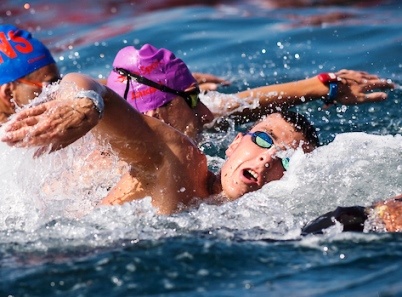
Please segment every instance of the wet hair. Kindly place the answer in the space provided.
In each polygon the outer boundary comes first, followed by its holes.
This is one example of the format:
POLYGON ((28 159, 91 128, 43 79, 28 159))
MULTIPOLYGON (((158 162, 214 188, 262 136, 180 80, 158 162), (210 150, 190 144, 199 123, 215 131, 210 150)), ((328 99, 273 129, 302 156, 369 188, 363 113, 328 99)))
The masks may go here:
POLYGON ((299 113, 287 110, 279 112, 282 116, 285 121, 293 125, 295 129, 296 132, 301 132, 304 136, 307 141, 309 146, 312 146, 312 150, 313 149, 319 146, 319 140, 316 129, 315 128, 309 121, 306 117, 299 113))

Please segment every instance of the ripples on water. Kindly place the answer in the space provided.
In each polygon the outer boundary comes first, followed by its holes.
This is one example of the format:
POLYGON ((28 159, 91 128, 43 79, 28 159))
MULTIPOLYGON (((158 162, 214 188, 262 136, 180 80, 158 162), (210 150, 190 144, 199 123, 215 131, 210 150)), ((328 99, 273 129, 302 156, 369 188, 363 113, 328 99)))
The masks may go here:
MULTIPOLYGON (((0 206, 0 295, 29 296, 81 295, 120 296, 124 295, 219 296, 359 296, 400 295, 401 237, 397 234, 342 234, 336 226, 325 235, 300 239, 300 227, 307 221, 339 205, 368 205, 375 200, 402 192, 401 90, 399 85, 384 103, 322 110, 319 101, 296 108, 314 122, 325 145, 308 156, 297 152, 292 158, 290 168, 282 180, 271 183, 255 193, 249 193, 237 201, 220 206, 202 204, 199 208, 168 217, 156 216, 149 199, 117 207, 96 208, 96 204, 119 177, 121 166, 115 158, 101 168, 93 168, 88 160, 95 147, 91 134, 65 150, 34 160, 31 151, 8 148, 0 143, 0 191, 2 199, 0 206)), ((401 83, 401 24, 398 12, 402 9, 398 1, 386 1, 366 6, 335 6, 307 8, 275 8, 266 1, 208 2, 212 5, 184 6, 161 10, 155 8, 162 2, 95 2, 36 1, 23 8, 24 1, 0 4, 0 22, 11 22, 29 28, 51 48, 63 72, 80 71, 100 78, 108 76, 114 55, 124 45, 149 43, 168 48, 185 60, 193 71, 213 73, 231 80, 232 86, 218 90, 227 93, 255 86, 299 79, 324 71, 345 68, 366 70, 401 83)), ((217 171, 224 158, 224 150, 238 131, 247 127, 229 124, 229 132, 209 131, 203 134, 202 149, 207 153, 211 170, 217 171)))

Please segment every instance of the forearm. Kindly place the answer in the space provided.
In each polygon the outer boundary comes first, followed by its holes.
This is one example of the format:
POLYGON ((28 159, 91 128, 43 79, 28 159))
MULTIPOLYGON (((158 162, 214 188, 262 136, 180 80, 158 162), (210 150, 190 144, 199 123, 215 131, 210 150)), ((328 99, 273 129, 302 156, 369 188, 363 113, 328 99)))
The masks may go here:
POLYGON ((327 95, 328 91, 328 87, 321 83, 317 77, 314 77, 298 81, 273 85, 260 87, 238 93, 238 97, 246 100, 249 98, 258 98, 261 108, 266 109, 278 107, 289 107, 307 102, 327 95))
POLYGON ((142 114, 132 107, 127 101, 122 98, 112 90, 87 77, 82 76, 74 77, 70 80, 76 83, 78 89, 88 90, 92 90, 98 92, 102 95, 104 107, 103 111, 103 115, 99 122, 93 130, 94 134, 107 141, 118 155, 121 160, 126 162, 131 166, 131 170, 143 172, 142 176, 152 176, 156 168, 160 168, 166 160, 175 158, 174 154, 196 148, 186 136, 159 120, 142 114))
MULTIPOLYGON (((104 106, 101 119, 99 119, 93 132, 110 143, 112 147, 120 156, 124 160, 142 159, 147 157, 147 152, 151 151, 152 155, 152 149, 143 149, 143 144, 153 133, 149 125, 141 114, 133 108, 124 100, 120 96, 110 89, 87 76, 81 74, 73 73, 65 76, 60 84, 60 89, 64 91, 59 94, 65 99, 69 99, 70 95, 66 96, 65 90, 72 88, 71 96, 76 98, 77 94, 84 94, 88 91, 94 91, 102 97, 104 106)), ((93 108, 92 113, 96 112, 96 108, 93 108)), ((83 95, 78 96, 85 98, 83 95)))
POLYGON ((261 87, 256 88, 238 93, 225 99, 221 99, 220 103, 221 107, 213 113, 218 117, 225 116, 229 116, 235 119, 239 122, 244 122, 244 120, 257 120, 263 115, 284 108, 288 108, 300 104, 308 102, 312 100, 322 98, 327 95, 329 88, 316 77, 311 78, 294 82, 261 87))
POLYGON ((105 107, 103 116, 93 131, 97 137, 108 142, 114 151, 118 154, 120 159, 135 167, 139 166, 145 170, 149 167, 155 168, 161 161, 162 156, 158 153, 163 150, 162 146, 165 145, 158 136, 154 128, 159 124, 157 120, 143 115, 133 108, 122 98, 107 87, 103 95, 105 107))
MULTIPOLYGON (((256 88, 238 94, 238 97, 247 100, 252 100, 256 98, 259 102, 259 109, 264 113, 280 108, 285 108, 304 103, 316 99, 329 99, 329 103, 337 103, 350 105, 373 102, 379 102, 385 100, 388 95, 384 92, 378 92, 378 89, 387 90, 394 88, 394 84, 389 80, 382 79, 376 75, 361 71, 343 69, 335 73, 322 73, 315 77, 299 81, 256 88), (331 85, 331 93, 329 87, 331 85)), ((256 110, 248 109, 249 114, 253 114, 256 110)), ((247 115, 244 111, 238 115, 247 115)), ((233 108, 235 111, 236 107, 234 104, 233 108)))

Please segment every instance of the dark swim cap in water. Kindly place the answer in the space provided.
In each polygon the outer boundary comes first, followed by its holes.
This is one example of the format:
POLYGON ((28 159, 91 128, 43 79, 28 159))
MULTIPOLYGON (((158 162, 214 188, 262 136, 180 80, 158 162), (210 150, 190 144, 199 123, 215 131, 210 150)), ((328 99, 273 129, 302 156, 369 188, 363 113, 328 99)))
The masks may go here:
POLYGON ((334 225, 336 220, 343 225, 343 231, 345 232, 349 231, 362 232, 364 228, 364 224, 368 217, 366 208, 361 206, 353 206, 351 207, 337 207, 335 211, 332 211, 325 214, 308 223, 302 230, 302 235, 313 234, 322 234, 324 229, 328 228, 334 225))
POLYGON ((0 85, 3 84, 14 81, 27 75, 43 67, 55 62, 50 52, 44 44, 33 37, 28 31, 22 30, 12 25, 0 25, 0 85))
MULTIPOLYGON (((127 71, 144 77, 158 84, 166 86, 174 90, 183 91, 191 86, 196 81, 186 65, 182 60, 178 58, 170 51, 164 48, 158 49, 148 43, 137 50, 134 46, 125 47, 118 52, 113 63, 113 69, 123 69, 127 71)), ((137 82, 134 78, 127 82, 129 78, 116 71, 112 70, 107 81, 107 86, 123 97, 128 83, 129 83, 126 100, 135 108, 140 112, 144 112, 158 108, 171 101, 179 95, 162 91, 147 85, 137 82)))

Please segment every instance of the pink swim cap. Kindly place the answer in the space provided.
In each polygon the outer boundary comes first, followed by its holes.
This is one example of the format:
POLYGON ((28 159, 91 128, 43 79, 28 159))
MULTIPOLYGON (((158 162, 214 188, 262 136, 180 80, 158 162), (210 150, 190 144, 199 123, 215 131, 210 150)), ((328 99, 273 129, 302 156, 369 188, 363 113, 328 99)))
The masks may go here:
MULTIPOLYGON (((118 52, 113 63, 113 68, 122 68, 132 73, 142 76, 159 84, 164 85, 178 91, 183 91, 197 81, 194 78, 185 63, 170 51, 164 48, 158 49, 149 44, 145 44, 142 48, 138 50, 132 46, 125 47, 118 52)), ((157 89, 138 82, 134 79, 130 79, 128 93, 126 98, 129 103, 140 112, 144 112, 155 109, 171 101, 179 95, 161 91, 157 89)), ((107 80, 107 86, 123 97, 127 86, 127 77, 112 70, 107 80)))

